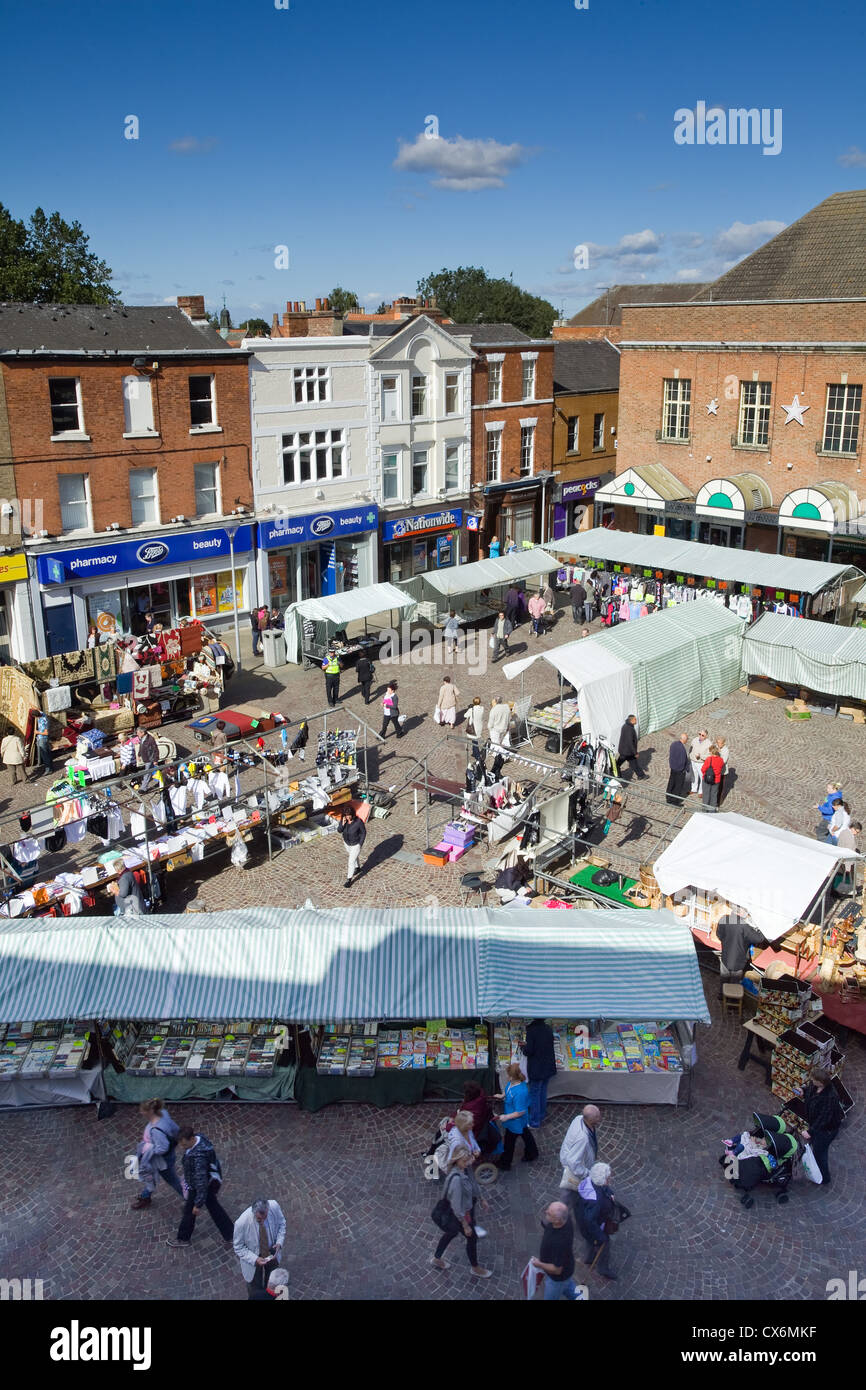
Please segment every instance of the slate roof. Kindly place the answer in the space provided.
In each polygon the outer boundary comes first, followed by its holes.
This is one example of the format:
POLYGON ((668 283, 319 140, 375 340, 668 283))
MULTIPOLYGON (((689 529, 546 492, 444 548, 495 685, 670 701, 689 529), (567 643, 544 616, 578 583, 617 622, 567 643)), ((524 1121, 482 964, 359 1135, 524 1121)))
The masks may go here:
POLYGON ((233 348, 208 324, 198 328, 176 307, 105 305, 75 305, 0 303, 0 352, 13 352, 17 349, 34 352, 116 352, 120 353, 185 351, 196 352, 228 352, 233 348))
POLYGON ((456 336, 470 336, 471 346, 503 344, 532 341, 528 335, 509 323, 476 324, 443 323, 441 327, 456 336))
POLYGON ((619 383, 620 353, 607 342, 596 340, 555 340, 554 353, 554 392, 584 392, 617 390, 619 383))
POLYGON ((710 300, 768 300, 866 297, 866 189, 834 193, 712 283, 703 287, 695 298, 703 302, 710 300))
POLYGON ((650 284, 641 282, 636 284, 619 284, 612 287, 578 312, 568 322, 573 326, 605 326, 618 325, 622 323, 621 306, 627 304, 677 303, 690 300, 707 286, 697 283, 686 283, 682 282, 650 284))

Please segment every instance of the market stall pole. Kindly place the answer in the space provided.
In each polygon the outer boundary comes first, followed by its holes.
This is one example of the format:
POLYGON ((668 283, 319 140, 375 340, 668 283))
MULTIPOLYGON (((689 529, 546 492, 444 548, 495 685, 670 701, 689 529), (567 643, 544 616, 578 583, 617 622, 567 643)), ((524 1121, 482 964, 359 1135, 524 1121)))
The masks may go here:
POLYGON ((230 553, 230 561, 232 584, 233 618, 236 653, 236 666, 238 671, 242 670, 241 654, 236 582, 234 542, 239 527, 237 523, 226 527, 225 532, 229 541, 230 553))

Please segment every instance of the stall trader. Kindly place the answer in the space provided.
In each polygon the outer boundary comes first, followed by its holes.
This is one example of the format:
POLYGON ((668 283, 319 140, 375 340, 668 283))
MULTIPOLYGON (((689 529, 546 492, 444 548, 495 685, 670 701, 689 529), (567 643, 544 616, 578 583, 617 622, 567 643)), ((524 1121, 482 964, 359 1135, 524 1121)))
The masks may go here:
MULTIPOLYGON (((780 943, 770 941, 756 928, 743 921, 737 916, 727 916, 719 920, 716 932, 721 948, 720 970, 722 986, 729 983, 740 983, 750 959, 750 946, 770 947, 775 953, 781 949, 780 943)), ((721 988, 718 998, 722 998, 721 988)))
POLYGON ((114 915, 118 916, 143 914, 145 910, 144 900, 133 873, 126 868, 116 881, 107 885, 108 891, 116 900, 114 915))

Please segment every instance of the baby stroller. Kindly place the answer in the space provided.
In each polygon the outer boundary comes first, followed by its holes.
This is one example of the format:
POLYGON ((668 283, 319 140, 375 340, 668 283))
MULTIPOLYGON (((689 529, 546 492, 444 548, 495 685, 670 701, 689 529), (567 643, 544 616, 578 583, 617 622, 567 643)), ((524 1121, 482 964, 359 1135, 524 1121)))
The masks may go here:
MULTIPOLYGON (((476 1179, 480 1186, 492 1185, 498 1180, 499 1170, 495 1162, 503 1153, 503 1143, 501 1133, 495 1121, 491 1117, 480 1136, 476 1136, 481 1152, 473 1165, 476 1179)), ((435 1157, 440 1176, 444 1175, 446 1162, 449 1150, 448 1133, 454 1126, 453 1117, 444 1117, 440 1121, 432 1142, 425 1154, 425 1158, 435 1157)))
POLYGON ((719 1160, 725 1171, 725 1177, 740 1194, 740 1201, 747 1210, 754 1206, 753 1189, 764 1183, 773 1190, 777 1202, 782 1205, 789 1201, 788 1191, 793 1175, 794 1164, 801 1152, 801 1143, 781 1117, 753 1112, 756 1127, 748 1133, 725 1142, 727 1151, 719 1160))

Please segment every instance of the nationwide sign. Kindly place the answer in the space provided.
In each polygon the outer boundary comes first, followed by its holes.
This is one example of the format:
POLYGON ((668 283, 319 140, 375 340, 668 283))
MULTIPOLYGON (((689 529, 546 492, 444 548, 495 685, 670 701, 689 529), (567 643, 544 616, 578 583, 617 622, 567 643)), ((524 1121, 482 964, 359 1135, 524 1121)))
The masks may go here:
POLYGON ((385 523, 382 529, 383 541, 387 543, 440 530, 462 527, 463 513, 460 508, 403 518, 385 523))
MULTIPOLYGON (((226 559, 230 556, 229 538, 224 528, 202 531, 188 531, 145 540, 118 541, 110 545, 74 548, 48 554, 39 554, 37 558, 37 577, 42 584, 64 583, 171 564, 186 563, 197 560, 226 559)), ((248 552, 252 545, 252 527, 245 525, 238 527, 234 541, 235 554, 248 552)))
POLYGON ((375 504, 366 504, 361 507, 345 508, 327 512, 315 512, 298 516, 278 516, 272 520, 260 522, 258 526, 258 543, 264 549, 272 549, 312 541, 333 541, 345 535, 362 533, 377 529, 379 520, 378 509, 375 504))

